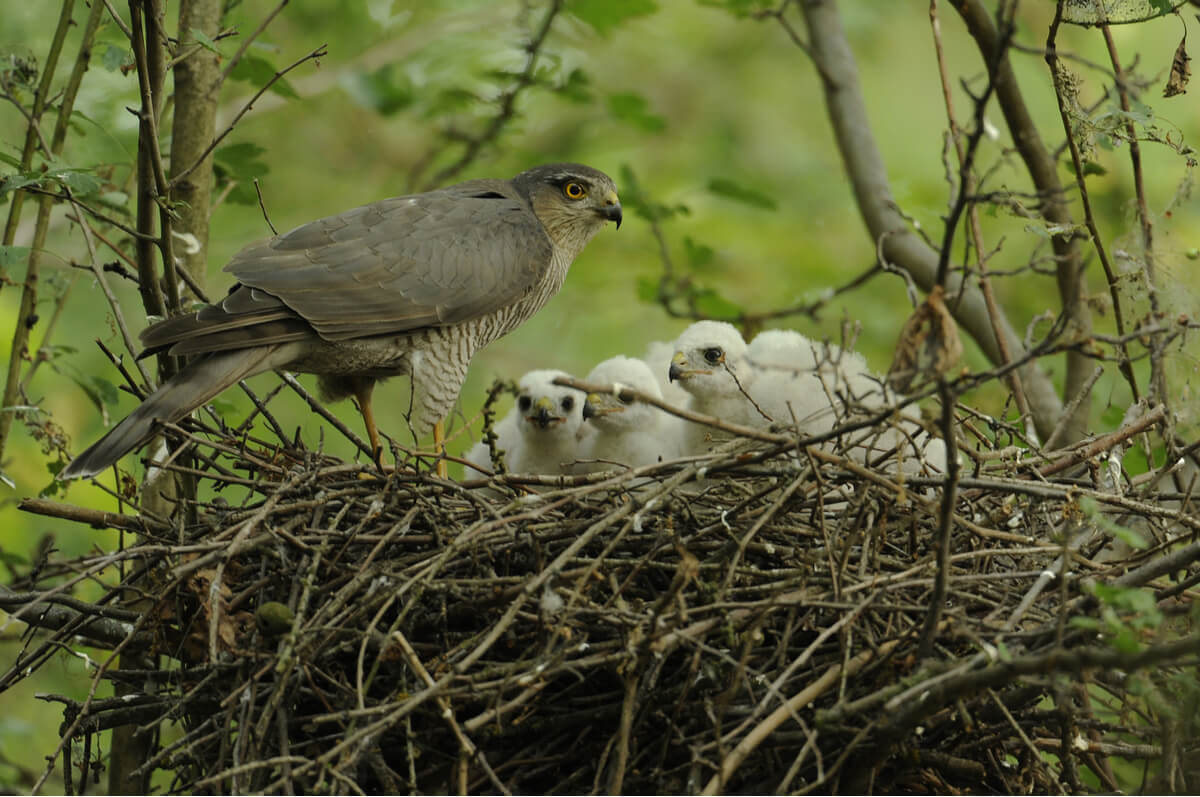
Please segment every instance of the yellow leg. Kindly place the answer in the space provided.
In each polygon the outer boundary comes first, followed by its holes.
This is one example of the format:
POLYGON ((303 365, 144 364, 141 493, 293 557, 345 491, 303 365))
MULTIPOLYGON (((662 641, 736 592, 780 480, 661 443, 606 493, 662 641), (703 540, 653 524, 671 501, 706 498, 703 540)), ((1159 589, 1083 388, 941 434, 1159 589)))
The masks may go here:
POLYGON ((382 448, 371 405, 371 396, 374 385, 374 380, 364 380, 355 391, 368 436, 373 459, 382 469, 382 448))
POLYGON ((436 464, 436 475, 442 478, 448 478, 448 464, 444 458, 445 450, 445 440, 443 422, 439 420, 434 425, 433 432, 435 453, 439 458, 436 464))

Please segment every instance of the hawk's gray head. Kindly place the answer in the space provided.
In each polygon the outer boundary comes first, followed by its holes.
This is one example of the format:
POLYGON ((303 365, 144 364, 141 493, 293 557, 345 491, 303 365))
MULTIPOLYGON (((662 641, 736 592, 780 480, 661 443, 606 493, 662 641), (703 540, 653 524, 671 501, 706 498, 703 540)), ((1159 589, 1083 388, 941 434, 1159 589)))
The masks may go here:
POLYGON ((512 181, 517 192, 526 198, 555 246, 571 253, 572 258, 609 221, 615 222, 619 229, 623 216, 615 184, 605 173, 585 165, 572 163, 560 163, 539 166, 518 174, 512 181))

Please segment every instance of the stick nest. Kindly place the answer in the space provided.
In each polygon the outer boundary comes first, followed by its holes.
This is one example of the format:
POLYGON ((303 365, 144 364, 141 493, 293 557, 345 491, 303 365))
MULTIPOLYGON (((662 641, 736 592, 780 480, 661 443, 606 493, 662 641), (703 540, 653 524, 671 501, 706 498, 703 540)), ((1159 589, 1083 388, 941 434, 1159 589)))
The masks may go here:
MULTIPOLYGON (((682 793, 819 791, 1050 792, 1109 789, 1145 777, 1158 786, 1198 787, 1196 662, 1200 639, 1190 627, 1200 523, 1187 495, 1106 485, 1110 473, 1095 445, 1029 461, 994 449, 992 430, 972 446, 955 483, 950 515, 943 478, 909 479, 823 451, 739 440, 703 460, 574 479, 497 478, 486 489, 407 470, 381 474, 375 467, 218 440, 207 449, 190 522, 169 524, 143 514, 77 518, 141 532, 137 542, 118 553, 48 563, 14 586, 50 633, 30 644, 0 684, 5 689, 58 648, 90 644, 144 657, 147 669, 119 668, 105 653, 93 671, 122 685, 132 696, 81 701, 48 695, 64 704, 62 756, 68 773, 99 730, 129 724, 158 735, 144 771, 167 770, 170 792, 682 793), (104 584, 100 601, 71 597, 85 579, 104 584)), ((26 502, 28 509, 66 516, 65 504, 26 502)))

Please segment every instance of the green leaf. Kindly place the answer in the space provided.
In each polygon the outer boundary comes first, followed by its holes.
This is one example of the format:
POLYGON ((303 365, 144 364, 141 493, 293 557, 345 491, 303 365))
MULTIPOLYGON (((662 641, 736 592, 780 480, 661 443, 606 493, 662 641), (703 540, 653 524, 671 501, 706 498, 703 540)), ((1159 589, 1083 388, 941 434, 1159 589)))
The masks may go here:
MULTIPOLYGON (((272 81, 278 71, 271 62, 262 57, 246 54, 233 69, 231 75, 234 79, 247 82, 257 87, 261 87, 272 81)), ((300 97, 283 76, 271 84, 271 91, 287 99, 296 99, 300 97)))
POLYGON ((1127 411, 1127 407, 1123 407, 1118 404, 1111 404, 1103 410, 1101 417, 1101 422, 1106 429, 1114 430, 1120 427, 1125 415, 1127 411))
POLYGON ((670 218, 676 215, 688 215, 690 211, 687 206, 681 204, 670 206, 655 202, 646 194, 631 168, 626 164, 622 164, 620 168, 620 186, 622 203, 623 207, 640 217, 649 220, 659 221, 670 218))
POLYGON ((197 44, 214 53, 220 55, 216 42, 203 31, 197 28, 193 27, 188 30, 197 44))
POLYGON ((605 36, 628 19, 651 14, 657 11, 658 6, 655 0, 569 0, 566 10, 592 27, 598 34, 605 36))
POLYGON ((108 72, 118 72, 132 67, 134 63, 131 50, 126 47, 120 46, 111 42, 102 42, 97 45, 100 65, 108 72))
POLYGON ((1113 614, 1105 617, 1111 627, 1157 628, 1162 623, 1163 617, 1154 592, 1143 588, 1115 586, 1096 581, 1091 587, 1093 595, 1113 614), (1118 615, 1125 615, 1123 619, 1118 615))
POLYGON ((115 408, 119 402, 119 391, 111 382, 101 377, 84 374, 60 361, 55 370, 62 373, 79 387, 106 418, 108 408, 115 408))
POLYGON ((646 277, 638 277, 636 285, 636 292, 638 300, 644 303, 655 304, 658 302, 659 283, 657 279, 646 277))
POLYGON ((689 266, 694 270, 703 271, 712 265, 715 255, 714 249, 704 244, 696 242, 689 236, 685 236, 684 241, 685 251, 689 266))
POLYGON ((665 129, 666 123, 662 117, 649 112, 647 102, 641 95, 629 92, 609 94, 608 104, 610 111, 616 118, 629 123, 648 132, 657 133, 665 129))
POLYGON ((260 160, 260 156, 265 153, 266 149, 254 142, 240 142, 217 149, 214 155, 214 160, 223 168, 239 179, 248 179, 266 174, 269 168, 260 160))
POLYGON ((115 408, 119 402, 120 392, 113 383, 101 377, 85 374, 73 365, 72 361, 52 357, 49 361, 51 367, 55 372, 64 376, 76 384, 100 411, 102 416, 107 420, 109 408, 115 408))
POLYGON ((394 64, 389 63, 372 72, 355 72, 344 74, 340 82, 349 95, 361 106, 372 109, 384 116, 390 116, 412 105, 415 96, 411 81, 396 70, 394 64))
POLYGON ((30 251, 30 247, 18 246, 0 246, 0 269, 5 269, 25 263, 28 259, 30 251))
POLYGON ((103 184, 102 180, 94 175, 80 170, 67 170, 48 175, 68 188, 76 198, 88 197, 98 193, 103 184))
POLYGON ((741 307, 721 296, 712 289, 704 289, 697 292, 694 298, 694 304, 697 311, 706 317, 723 320, 729 320, 739 317, 742 312, 741 307))
POLYGON ((744 18, 756 12, 769 10, 775 7, 776 3, 771 0, 698 0, 698 5, 724 9, 739 18, 744 18))
MULTIPOLYGON (((1095 161, 1085 160, 1083 163, 1083 168, 1084 176, 1100 176, 1108 173, 1104 167, 1095 161)), ((1072 174, 1076 173, 1075 172, 1073 161, 1067 159, 1063 161, 1064 168, 1072 174)))
POLYGON ((1074 627, 1086 630, 1099 631, 1104 628, 1101 622, 1096 618, 1084 616, 1074 616, 1069 619, 1069 624, 1074 627))
POLYGON ((1114 648, 1123 653, 1132 654, 1139 652, 1142 647, 1136 633, 1131 629, 1126 627, 1122 627, 1113 634, 1111 638, 1111 643, 1114 648))
POLYGON ((369 18, 383 28, 387 29, 407 21, 413 13, 411 9, 404 9, 397 13, 391 13, 396 0, 367 0, 366 7, 369 18))
POLYGON ((1140 533, 1132 529, 1119 525, 1106 516, 1094 500, 1088 497, 1082 497, 1080 501, 1080 506, 1087 517, 1100 528, 1110 533, 1115 537, 1135 549, 1142 550, 1148 547, 1149 543, 1140 533))
POLYGON ((468 90, 457 87, 440 90, 429 103, 424 112, 424 116, 431 119, 460 111, 478 103, 479 97, 468 90))
POLYGON ((96 198, 99 203, 113 209, 128 212, 129 195, 121 191, 106 191, 100 193, 96 198))
POLYGON ((591 91, 591 80, 582 69, 576 68, 569 73, 564 81, 556 90, 559 96, 571 102, 583 104, 593 100, 593 95, 591 91))
POLYGON ((775 211, 778 206, 776 201, 770 196, 739 184, 729 179, 720 177, 710 179, 708 186, 709 191, 720 196, 756 207, 761 209, 775 211))
POLYGON ((15 174, 7 175, 0 179, 0 198, 10 191, 14 191, 31 185, 35 185, 41 183, 41 176, 33 173, 28 173, 24 174, 15 174))
POLYGON ((227 196, 228 200, 236 204, 251 205, 257 203, 257 196, 252 183, 255 178, 261 178, 270 172, 266 163, 259 158, 266 150, 253 142, 242 142, 218 149, 214 154, 214 166, 219 184, 226 185, 231 182, 236 183, 227 196))

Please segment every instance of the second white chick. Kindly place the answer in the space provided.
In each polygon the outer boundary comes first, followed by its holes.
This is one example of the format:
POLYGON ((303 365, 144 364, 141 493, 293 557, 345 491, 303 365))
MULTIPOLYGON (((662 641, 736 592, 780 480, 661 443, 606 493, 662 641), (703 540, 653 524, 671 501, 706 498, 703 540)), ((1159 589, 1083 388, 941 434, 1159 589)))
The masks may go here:
MULTIPOLYGON (((583 410, 584 396, 581 391, 553 384, 554 378, 570 376, 566 372, 555 370, 536 370, 527 373, 518 380, 517 404, 494 428, 497 438, 497 447, 504 452, 504 461, 509 473, 568 475, 573 472, 581 443, 594 432, 583 425, 583 410)), ((467 460, 489 470, 492 466, 489 449, 484 441, 480 441, 465 455, 467 460)))
MULTIPOLYGON (((638 467, 677 457, 679 453, 679 440, 683 421, 651 405, 640 402, 622 402, 611 388, 608 392, 588 394, 583 410, 585 425, 595 429, 580 446, 580 472, 593 472, 611 469, 615 466, 638 467)), ((662 396, 656 377, 644 361, 624 356, 617 356, 599 363, 586 378, 588 383, 628 387, 660 400, 662 396)))

